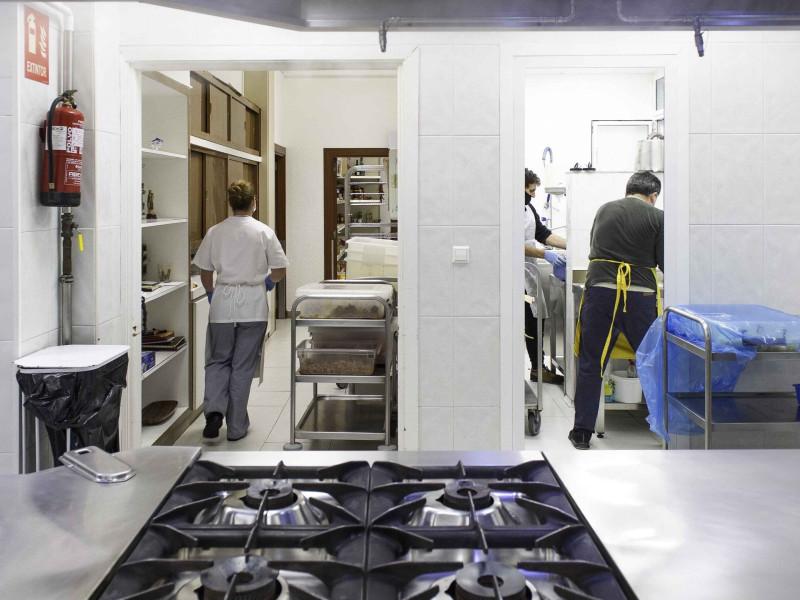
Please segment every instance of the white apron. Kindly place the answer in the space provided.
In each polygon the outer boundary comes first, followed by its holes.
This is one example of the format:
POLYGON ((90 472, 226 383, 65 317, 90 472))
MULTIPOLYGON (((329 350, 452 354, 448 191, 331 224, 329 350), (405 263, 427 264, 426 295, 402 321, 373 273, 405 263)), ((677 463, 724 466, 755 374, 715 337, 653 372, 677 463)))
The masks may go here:
MULTIPOLYGON (((530 305, 530 309, 535 318, 539 317, 535 300, 538 283, 537 278, 536 264, 537 258, 525 256, 525 290, 527 295, 531 296, 534 300, 530 305)), ((525 210, 525 245, 537 247, 537 242, 535 238, 536 226, 535 217, 531 208, 526 203, 525 210)), ((547 318, 547 294, 549 289, 546 279, 542 290, 544 301, 542 318, 547 318)), ((539 269, 550 271, 550 269, 539 267, 539 269)))

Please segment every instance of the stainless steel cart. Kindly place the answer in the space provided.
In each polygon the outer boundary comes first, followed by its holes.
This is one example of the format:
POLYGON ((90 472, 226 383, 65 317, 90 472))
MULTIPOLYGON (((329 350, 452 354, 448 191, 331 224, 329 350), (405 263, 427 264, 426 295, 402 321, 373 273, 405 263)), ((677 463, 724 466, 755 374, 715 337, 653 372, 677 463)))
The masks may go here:
MULTIPOLYGON (((534 273, 537 281, 535 296, 525 296, 526 303, 536 305, 537 351, 537 381, 534 386, 526 375, 524 382, 525 386, 525 398, 524 402, 525 414, 525 433, 529 436, 535 436, 539 434, 541 427, 541 419, 543 391, 542 376, 544 363, 543 358, 543 328, 542 324, 549 298, 548 293, 545 289, 545 279, 539 265, 533 261, 525 263, 525 268, 534 273)), ((531 310, 526 305, 525 310, 531 310)))
POLYGON ((388 283, 386 279, 361 279, 357 280, 333 280, 322 283, 336 283, 354 286, 353 296, 320 293, 304 295, 295 300, 291 309, 291 376, 290 399, 290 441, 284 445, 284 450, 301 450, 303 445, 296 440, 368 440, 383 441, 378 450, 397 450, 396 446, 391 444, 391 420, 395 386, 393 384, 397 370, 395 338, 392 331, 392 321, 396 316, 396 292, 392 304, 381 297, 355 293, 355 286, 365 284, 388 283), (304 375, 297 372, 297 326, 304 327, 360 328, 384 328, 385 366, 377 367, 372 375, 304 375), (323 300, 327 299, 368 301, 379 303, 383 308, 384 317, 380 319, 314 319, 302 318, 300 307, 309 300, 323 300), (312 400, 298 421, 296 416, 297 398, 297 383, 310 383, 313 387, 312 400), (349 394, 355 384, 382 384, 383 394, 349 394), (340 394, 318 394, 318 387, 320 383, 345 384, 348 392, 340 394))
MULTIPOLYGON (((748 431, 757 430, 777 432, 784 431, 798 431, 800 427, 800 413, 795 392, 712 392, 712 362, 717 361, 736 361, 738 356, 733 353, 713 352, 709 322, 698 316, 674 307, 667 307, 662 321, 663 383, 663 425, 666 432, 668 425, 668 412, 670 405, 687 416, 704 431, 704 449, 712 449, 712 433, 719 431, 748 431), (669 343, 704 359, 704 391, 694 393, 669 392, 669 374, 668 347, 669 343), (698 323, 703 329, 704 345, 695 344, 667 331, 667 321, 671 313, 698 323), (723 405, 735 407, 735 418, 714 418, 714 412, 720 413, 723 405)), ((753 360, 764 361, 800 360, 800 351, 757 351, 753 360)), ((669 448, 666 439, 663 443, 664 450, 669 448)))

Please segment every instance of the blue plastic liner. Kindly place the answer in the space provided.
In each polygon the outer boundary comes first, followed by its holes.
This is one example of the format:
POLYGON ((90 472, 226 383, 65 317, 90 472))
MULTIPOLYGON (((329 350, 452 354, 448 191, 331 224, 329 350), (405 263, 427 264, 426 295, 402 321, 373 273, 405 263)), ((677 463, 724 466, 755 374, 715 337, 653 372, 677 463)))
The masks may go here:
MULTIPOLYGON (((738 360, 712 362, 712 392, 733 392, 739 377, 749 361, 755 356, 758 346, 789 346, 800 351, 800 318, 760 305, 685 305, 674 307, 706 320, 710 329, 712 352, 733 353, 738 360)), ((701 433, 702 429, 693 422, 681 410, 670 408, 668 415, 668 432, 663 427, 663 340, 662 329, 663 315, 654 321, 637 350, 637 369, 649 411, 648 422, 652 431, 669 442, 669 434, 690 435, 701 433)), ((668 380, 670 393, 705 392, 704 359, 670 343, 668 350, 669 367, 668 380)), ((669 332, 701 347, 706 344, 701 324, 670 312, 667 328, 669 332)))

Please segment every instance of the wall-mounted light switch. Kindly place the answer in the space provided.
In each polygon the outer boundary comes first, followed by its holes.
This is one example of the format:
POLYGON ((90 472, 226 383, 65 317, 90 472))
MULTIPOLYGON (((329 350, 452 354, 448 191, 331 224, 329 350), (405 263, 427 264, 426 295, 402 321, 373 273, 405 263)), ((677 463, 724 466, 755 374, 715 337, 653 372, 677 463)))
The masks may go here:
POLYGON ((453 254, 452 263, 469 263, 469 246, 453 246, 453 254))

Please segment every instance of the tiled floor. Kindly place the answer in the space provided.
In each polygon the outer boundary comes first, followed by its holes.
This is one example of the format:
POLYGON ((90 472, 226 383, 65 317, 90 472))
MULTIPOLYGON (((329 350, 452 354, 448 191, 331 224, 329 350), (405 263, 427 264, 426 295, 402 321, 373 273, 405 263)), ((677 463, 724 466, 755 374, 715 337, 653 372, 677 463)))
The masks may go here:
MULTIPOLYGON (((224 425, 217 440, 202 439, 204 419, 199 417, 177 441, 176 445, 200 446, 210 451, 235 450, 282 450, 284 443, 289 441, 290 349, 289 320, 280 320, 275 334, 269 338, 266 348, 266 370, 263 385, 254 380, 248 408, 251 422, 250 430, 245 438, 236 442, 228 442, 225 437, 226 431, 224 425)), ((566 436, 572 427, 574 413, 570 399, 564 396, 559 386, 545 384, 541 431, 538 436, 526 438, 525 450, 547 450, 572 447, 566 436)), ((650 432, 643 413, 622 411, 608 411, 606 415, 606 437, 592 439, 592 449, 661 449, 660 440, 650 432)), ((376 449, 379 442, 327 441, 303 441, 304 449, 317 450, 333 450, 348 449, 359 450, 376 449)), ((311 398, 311 385, 302 383, 298 390, 298 414, 306 408, 311 398)), ((326 392, 325 385, 319 385, 320 394, 326 392)), ((298 331, 298 340, 303 339, 304 332, 298 331)), ((333 385, 330 391, 338 391, 333 385)))

